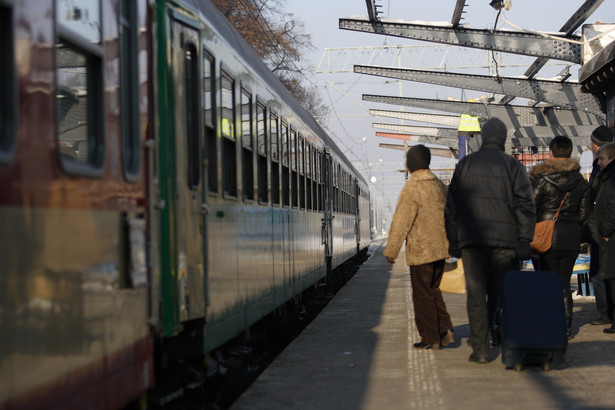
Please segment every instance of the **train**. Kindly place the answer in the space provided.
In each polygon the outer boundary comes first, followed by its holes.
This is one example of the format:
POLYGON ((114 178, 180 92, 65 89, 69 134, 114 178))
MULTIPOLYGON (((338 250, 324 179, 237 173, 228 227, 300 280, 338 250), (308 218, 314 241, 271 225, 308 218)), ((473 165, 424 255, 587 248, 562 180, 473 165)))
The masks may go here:
POLYGON ((330 279, 337 268, 367 248, 370 242, 370 194, 367 182, 326 132, 285 88, 208 0, 0 0, 0 98, 0 409, 114 409, 137 403, 143 409, 154 391, 163 403, 181 395, 194 372, 206 371, 207 356, 308 289, 330 279))

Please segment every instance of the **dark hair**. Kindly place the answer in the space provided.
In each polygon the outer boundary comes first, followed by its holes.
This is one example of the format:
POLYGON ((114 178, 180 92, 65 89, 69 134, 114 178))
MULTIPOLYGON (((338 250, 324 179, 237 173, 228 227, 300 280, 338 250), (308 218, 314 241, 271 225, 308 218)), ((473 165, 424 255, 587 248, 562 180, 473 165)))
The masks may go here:
POLYGON ((556 136, 550 141, 549 147, 554 157, 559 158, 570 158, 572 153, 572 143, 571 139, 565 136, 556 136))

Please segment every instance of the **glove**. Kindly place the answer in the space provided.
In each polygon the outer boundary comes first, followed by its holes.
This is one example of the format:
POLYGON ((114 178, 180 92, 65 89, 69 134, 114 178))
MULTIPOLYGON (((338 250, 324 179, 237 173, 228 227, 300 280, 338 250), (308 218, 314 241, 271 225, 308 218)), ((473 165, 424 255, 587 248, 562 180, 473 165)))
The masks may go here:
POLYGON ((525 241, 520 241, 515 249, 515 253, 519 259, 524 260, 529 260, 531 257, 531 250, 529 242, 525 241))
POLYGON ((449 244, 449 248, 448 252, 451 257, 460 258, 461 258, 461 250, 457 245, 449 244))

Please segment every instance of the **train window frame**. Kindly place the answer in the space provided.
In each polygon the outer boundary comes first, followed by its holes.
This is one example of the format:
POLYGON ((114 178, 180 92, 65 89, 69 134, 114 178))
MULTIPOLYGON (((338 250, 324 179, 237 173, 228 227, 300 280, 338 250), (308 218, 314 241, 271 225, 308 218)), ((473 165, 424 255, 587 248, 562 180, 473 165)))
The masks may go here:
POLYGON ((200 105, 198 85, 200 81, 199 76, 199 65, 198 46, 191 40, 187 40, 184 45, 185 80, 186 98, 186 123, 187 173, 188 188, 195 191, 199 188, 201 180, 201 168, 199 118, 200 105))
POLYGON ((306 189, 306 209, 310 211, 313 210, 312 203, 312 162, 311 164, 312 158, 312 149, 311 145, 307 139, 305 142, 305 151, 304 155, 305 159, 306 189))
POLYGON ((14 43, 13 5, 0 2, 0 57, 1 61, 6 61, 0 67, 0 111, 3 115, 0 124, 0 163, 9 163, 13 158, 15 152, 17 137, 17 127, 19 114, 18 105, 18 92, 16 63, 14 43))
POLYGON ((273 110, 270 110, 269 121, 270 150, 271 166, 271 201, 274 206, 280 206, 280 168, 279 133, 278 131, 279 125, 278 121, 279 117, 273 110))
POLYGON ((205 139, 205 152, 207 163, 207 176, 206 181, 208 194, 218 195, 218 179, 218 139, 216 135, 216 62, 214 55, 204 48, 202 51, 203 69, 203 123, 205 139))
POLYGON ((220 77, 220 131, 222 146, 222 152, 221 156, 222 162, 222 191, 225 199, 237 199, 237 157, 235 117, 235 113, 236 109, 235 104, 235 77, 222 65, 220 77), (229 99, 228 106, 225 105, 226 99, 229 99), (228 86, 225 82, 229 82, 228 86))
POLYGON ((290 207, 296 208, 298 204, 298 189, 297 154, 297 132, 291 124, 289 127, 289 151, 290 173, 290 207))
POLYGON ((255 198, 254 181, 254 149, 253 126, 253 96, 250 90, 243 84, 240 89, 240 93, 241 133, 241 149, 242 171, 242 193, 244 202, 253 202, 255 198))
POLYGON ((281 141, 282 175, 281 183, 282 189, 282 205, 285 207, 291 207, 290 192, 290 160, 289 137, 289 127, 287 122, 282 117, 281 121, 280 134, 281 141))
POLYGON ((257 199, 260 204, 265 204, 269 202, 268 181, 268 157, 267 108, 257 97, 255 106, 256 108, 256 115, 255 119, 256 127, 256 159, 257 199))
POLYGON ((298 180, 299 209, 306 209, 306 188, 305 155, 305 140, 301 133, 297 132, 298 137, 297 142, 297 158, 298 180))
MULTIPOLYGON (((54 62, 56 93, 55 105, 57 154, 63 171, 70 175, 94 178, 102 178, 105 169, 106 151, 105 108, 104 99, 105 95, 103 74, 104 50, 100 38, 96 44, 71 27, 64 26, 58 19, 58 14, 63 14, 56 11, 56 28, 54 62), (79 124, 85 124, 86 140, 77 140, 71 145, 70 140, 64 141, 62 137, 62 111, 65 104, 60 104, 60 100, 83 95, 87 96, 85 111, 86 119, 78 118, 74 123, 79 124), (63 82, 68 76, 70 69, 59 72, 60 61, 63 65, 70 53, 75 54, 77 63, 83 65, 71 66, 73 78, 78 78, 78 82, 85 82, 85 92, 72 88, 68 84, 62 89, 61 76, 63 82), (81 142, 87 142, 87 157, 85 162, 79 160, 81 142), (59 95, 61 90, 66 91, 64 96, 59 95), (83 70, 85 70, 85 81, 83 81, 83 70)), ((74 130, 70 125, 64 127, 67 131, 74 130)), ((102 20, 101 5, 98 1, 99 12, 102 20)))
POLYGON ((118 18, 120 54, 120 91, 121 95, 120 110, 122 141, 122 157, 124 176, 126 181, 134 183, 139 179, 141 167, 141 140, 139 119, 139 79, 137 3, 131 0, 120 0, 118 18))

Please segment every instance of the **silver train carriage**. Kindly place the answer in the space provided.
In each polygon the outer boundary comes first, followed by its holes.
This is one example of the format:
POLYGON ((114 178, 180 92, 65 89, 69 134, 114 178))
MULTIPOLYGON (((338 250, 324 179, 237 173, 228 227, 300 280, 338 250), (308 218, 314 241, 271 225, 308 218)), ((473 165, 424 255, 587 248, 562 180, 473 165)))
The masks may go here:
POLYGON ((7 64, 1 65, 0 204, 0 380, 0 409, 35 408, 117 408, 176 376, 173 363, 207 354, 318 281, 369 244, 369 194, 366 182, 311 116, 292 97, 209 2, 95 0, 85 3, 0 0, 0 53, 7 64))

